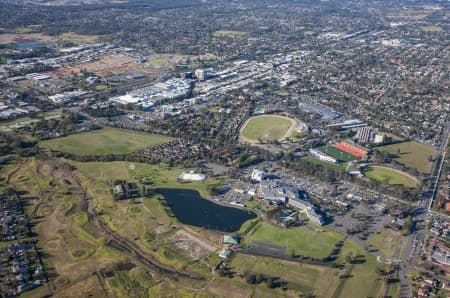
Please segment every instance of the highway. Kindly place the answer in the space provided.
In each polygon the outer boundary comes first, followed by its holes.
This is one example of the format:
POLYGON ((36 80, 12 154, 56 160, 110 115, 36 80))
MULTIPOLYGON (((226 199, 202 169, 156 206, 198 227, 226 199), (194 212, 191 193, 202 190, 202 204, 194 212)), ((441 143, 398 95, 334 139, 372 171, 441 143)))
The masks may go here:
MULTIPOLYGON (((407 238, 407 243, 402 260, 399 273, 400 279, 400 298, 407 298, 412 297, 411 291, 407 277, 408 270, 417 266, 419 262, 419 258, 423 249, 426 236, 425 223, 434 199, 436 195, 439 179, 443 166, 450 133, 450 120, 446 126, 442 135, 440 144, 437 150, 437 155, 440 159, 437 161, 439 165, 435 176, 430 177, 432 188, 428 188, 427 184, 424 184, 418 206, 415 209, 413 219, 415 224, 413 230, 407 238)), ((431 175, 433 170, 431 169, 431 175)))

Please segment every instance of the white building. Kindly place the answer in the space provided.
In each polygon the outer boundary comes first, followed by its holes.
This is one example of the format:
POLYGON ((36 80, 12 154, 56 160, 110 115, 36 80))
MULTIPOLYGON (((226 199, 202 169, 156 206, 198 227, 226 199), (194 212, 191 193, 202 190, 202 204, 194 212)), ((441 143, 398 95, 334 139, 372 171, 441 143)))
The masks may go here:
POLYGON ((309 151, 311 154, 313 156, 319 159, 319 160, 328 162, 333 163, 337 163, 337 159, 333 157, 318 150, 312 149, 309 150, 309 151))
POLYGON ((303 212, 305 212, 309 220, 313 223, 319 225, 323 225, 324 222, 322 216, 315 211, 315 206, 312 204, 304 200, 300 199, 296 198, 298 199, 289 199, 288 204, 288 205, 298 209, 303 212))
POLYGON ((252 173, 251 174, 251 180, 255 181, 260 182, 265 179, 265 174, 264 172, 257 169, 253 169, 252 173))
POLYGON ((199 79, 197 80, 203 81, 205 80, 207 75, 207 71, 204 69, 196 69, 194 73, 195 73, 195 76, 199 79))
POLYGON ((276 181, 272 180, 264 180, 259 184, 258 194, 260 197, 268 201, 279 202, 286 204, 287 201, 290 200, 298 199, 298 189, 294 188, 289 185, 276 181))
POLYGON ((377 144, 379 144, 383 142, 384 140, 384 136, 379 134, 378 133, 375 137, 375 138, 373 142, 377 144))
POLYGON ((180 180, 187 181, 202 181, 206 180, 207 177, 205 175, 201 174, 195 173, 192 171, 188 172, 190 173, 182 172, 182 173, 179 177, 180 180))

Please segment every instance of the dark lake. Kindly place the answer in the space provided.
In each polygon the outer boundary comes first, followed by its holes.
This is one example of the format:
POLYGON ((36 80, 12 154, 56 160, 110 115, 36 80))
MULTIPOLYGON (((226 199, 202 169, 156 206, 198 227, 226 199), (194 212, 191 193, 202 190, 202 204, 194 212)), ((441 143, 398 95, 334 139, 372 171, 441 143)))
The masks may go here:
POLYGON ((157 193, 162 195, 179 221, 185 224, 226 232, 230 232, 238 230, 245 221, 257 217, 254 213, 239 209, 220 205, 206 199, 202 198, 198 192, 193 190, 179 189, 158 189, 157 193))

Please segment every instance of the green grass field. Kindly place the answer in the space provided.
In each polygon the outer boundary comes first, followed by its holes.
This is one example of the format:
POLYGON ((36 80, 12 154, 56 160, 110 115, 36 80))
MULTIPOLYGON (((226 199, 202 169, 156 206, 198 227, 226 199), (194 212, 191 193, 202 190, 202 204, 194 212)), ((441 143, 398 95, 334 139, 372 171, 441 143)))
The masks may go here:
POLYGON ((343 263, 347 255, 351 255, 353 257, 360 255, 365 256, 366 262, 359 264, 355 264, 352 269, 350 278, 343 280, 342 288, 339 292, 339 294, 332 297, 379 297, 382 295, 383 285, 383 280, 377 273, 377 268, 387 269, 387 265, 381 264, 378 263, 375 256, 369 254, 354 241, 355 240, 347 240, 342 248, 340 255, 337 261, 343 263))
POLYGON ((248 34, 248 32, 240 31, 223 30, 219 30, 214 32, 211 34, 215 37, 225 37, 223 36, 231 37, 235 37, 242 36, 248 34))
POLYGON ((432 163, 428 160, 430 156, 435 156, 436 152, 433 148, 427 145, 411 141, 413 142, 405 142, 381 147, 377 147, 376 150, 381 151, 385 151, 399 156, 394 160, 409 167, 414 168, 423 173, 429 172, 432 163))
POLYGON ((76 134, 54 139, 44 141, 40 143, 41 147, 46 149, 69 153, 77 155, 96 155, 119 154, 131 153, 132 152, 143 149, 146 147, 166 143, 172 139, 170 138, 162 136, 136 132, 112 128, 104 128, 104 129, 83 133, 76 134))
POLYGON ((306 36, 311 36, 316 34, 316 32, 314 31, 305 31, 302 33, 306 36))
POLYGON ((104 84, 100 84, 100 85, 95 86, 95 90, 98 91, 103 91, 109 88, 108 87, 108 86, 104 84))
POLYGON ((426 32, 442 32, 445 30, 442 27, 438 26, 423 26, 419 28, 421 31, 426 32))
POLYGON ((167 60, 151 60, 146 63, 147 65, 160 67, 165 66, 169 63, 168 62, 167 60))
POLYGON ((287 247, 287 251, 294 250, 296 254, 311 257, 320 258, 328 256, 338 241, 342 240, 343 236, 335 232, 331 231, 318 232, 302 227, 295 227, 287 229, 278 227, 262 222, 259 222, 249 234, 244 237, 245 243, 249 243, 254 240, 260 241, 287 247))
POLYGON ((269 276, 276 276, 290 283, 291 287, 296 289, 303 294, 314 294, 314 297, 332 297, 333 294, 339 282, 338 273, 339 275, 339 269, 323 266, 311 265, 285 261, 264 257, 258 257, 247 255, 238 254, 233 257, 231 264, 233 270, 240 274, 247 272, 252 273, 260 273, 269 276))
POLYGON ((396 185, 400 184, 411 188, 417 187, 417 181, 409 176, 398 171, 387 169, 389 168, 371 167, 364 172, 365 176, 376 181, 386 183, 392 185, 396 185))
POLYGON ((327 154, 340 160, 345 162, 352 161, 358 159, 358 158, 331 145, 327 145, 317 148, 318 150, 327 154))
POLYGON ((279 140, 285 137, 292 125, 295 125, 293 120, 286 117, 279 116, 275 115, 262 115, 260 116, 252 117, 245 123, 243 128, 241 132, 243 137, 250 140, 256 141, 260 139, 267 141, 272 141, 279 140))
POLYGON ((382 256, 382 257, 395 258, 398 250, 400 246, 400 240, 403 236, 398 232, 388 229, 384 229, 379 233, 375 234, 368 240, 368 244, 379 251, 375 254, 382 256))
POLYGON ((302 158, 313 164, 318 164, 331 169, 341 172, 345 172, 347 164, 343 163, 335 164, 323 161, 320 160, 311 156, 307 156, 307 157, 302 158))
POLYGON ((83 174, 99 182, 110 183, 110 181, 118 179, 138 182, 142 179, 151 183, 147 185, 147 189, 156 188, 180 188, 197 190, 203 196, 208 196, 210 188, 215 184, 220 183, 220 179, 215 177, 209 177, 206 181, 180 183, 177 179, 181 172, 191 170, 178 167, 169 167, 163 164, 149 164, 120 161, 106 162, 78 162, 70 160, 63 160, 74 166, 83 174))

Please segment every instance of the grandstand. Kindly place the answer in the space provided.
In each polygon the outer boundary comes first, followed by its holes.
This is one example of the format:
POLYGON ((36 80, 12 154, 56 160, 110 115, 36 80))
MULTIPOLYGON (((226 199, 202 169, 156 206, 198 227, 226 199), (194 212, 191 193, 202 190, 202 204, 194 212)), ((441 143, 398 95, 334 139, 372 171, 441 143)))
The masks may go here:
POLYGON ((330 144, 317 148, 314 150, 319 151, 323 153, 336 159, 337 161, 346 162, 352 161, 358 159, 355 156, 337 148, 334 146, 330 144))
POLYGON ((352 155, 356 157, 361 158, 367 155, 368 151, 366 148, 359 146, 349 141, 343 141, 341 142, 336 144, 335 146, 339 149, 352 155))

